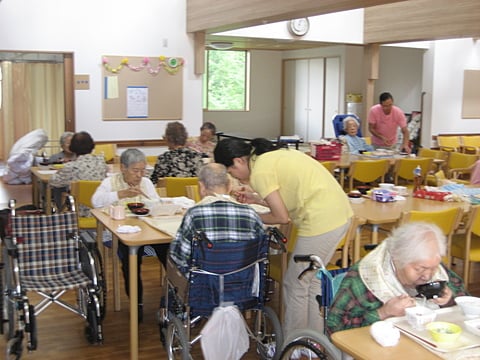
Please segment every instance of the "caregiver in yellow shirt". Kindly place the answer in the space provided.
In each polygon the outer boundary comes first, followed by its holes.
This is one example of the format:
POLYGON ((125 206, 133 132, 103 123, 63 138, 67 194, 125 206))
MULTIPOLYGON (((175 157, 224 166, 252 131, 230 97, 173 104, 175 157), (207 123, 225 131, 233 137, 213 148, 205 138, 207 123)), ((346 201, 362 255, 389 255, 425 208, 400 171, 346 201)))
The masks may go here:
MULTIPOLYGON (((236 194, 239 201, 249 203, 257 203, 270 207, 270 213, 260 215, 265 224, 286 223, 291 220, 298 228, 298 237, 293 254, 317 254, 326 264, 332 258, 338 244, 347 231, 353 213, 346 195, 334 177, 318 162, 309 156, 299 151, 286 148, 278 148, 267 139, 255 139, 248 143, 238 139, 227 138, 219 142, 214 151, 215 162, 224 164, 231 175, 252 188, 255 192, 239 190, 236 194)), ((310 272, 299 281, 298 276, 305 268, 306 264, 293 262, 293 255, 289 262, 283 285, 285 310, 284 336, 288 337, 293 330, 307 328, 323 332, 323 320, 320 314, 316 295, 320 294, 320 283, 314 272, 310 272)))

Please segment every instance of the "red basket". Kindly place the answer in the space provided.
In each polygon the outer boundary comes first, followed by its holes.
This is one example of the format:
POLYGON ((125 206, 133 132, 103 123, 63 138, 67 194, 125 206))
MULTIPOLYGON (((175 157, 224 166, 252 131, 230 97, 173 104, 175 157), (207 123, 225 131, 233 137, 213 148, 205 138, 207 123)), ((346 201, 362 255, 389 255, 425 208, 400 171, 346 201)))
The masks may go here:
POLYGON ((340 159, 342 150, 342 144, 337 142, 333 142, 329 144, 313 144, 315 152, 312 155, 315 159, 320 160, 336 160, 340 159))

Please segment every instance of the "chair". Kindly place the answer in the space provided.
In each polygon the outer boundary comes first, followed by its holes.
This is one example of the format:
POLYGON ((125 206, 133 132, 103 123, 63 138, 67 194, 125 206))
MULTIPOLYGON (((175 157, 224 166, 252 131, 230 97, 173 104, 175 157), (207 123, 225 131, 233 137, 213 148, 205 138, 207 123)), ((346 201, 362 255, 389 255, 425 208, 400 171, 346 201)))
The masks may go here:
MULTIPOLYGON (((345 135, 343 120, 347 117, 353 117, 357 120, 360 125, 361 123, 360 119, 357 115, 353 114, 343 114, 334 116, 332 121, 334 129, 335 135, 337 138, 342 135, 345 135)), ((362 137, 361 128, 359 125, 357 133, 357 136, 362 137)))
POLYGON ((461 149, 461 145, 460 138, 459 136, 451 135, 438 135, 437 138, 437 143, 440 149, 440 150, 444 151, 453 152, 459 152, 461 149))
MULTIPOLYGON (((77 205, 82 205, 89 208, 94 208, 93 204, 91 203, 91 199, 93 195, 98 187, 102 181, 86 180, 79 180, 71 182, 70 187, 70 194, 75 198, 77 205)), ((78 221, 78 225, 79 229, 96 229, 97 225, 96 220, 93 216, 89 217, 83 217, 79 216, 78 221)))
POLYGON ((117 149, 117 145, 115 144, 96 144, 94 149, 93 152, 94 155, 103 155, 107 163, 116 163, 118 158, 116 154, 117 149))
MULTIPOLYGON (((432 165, 430 170, 426 177, 426 185, 438 186, 438 176, 436 176, 437 173, 445 168, 447 163, 449 152, 444 151, 440 150, 435 150, 427 148, 420 148, 418 151, 417 156, 421 158, 432 158, 432 165)), ((445 179, 444 171, 443 176, 445 179)))
POLYGON ((37 346, 37 336, 36 317, 50 305, 56 304, 86 319, 86 337, 91 344, 103 342, 102 322, 105 314, 106 301, 101 259, 94 240, 81 237, 78 232, 77 217, 74 198, 69 196, 70 211, 48 215, 37 212, 23 213, 15 209, 15 200, 10 200, 11 218, 11 231, 4 240, 3 254, 5 278, 2 301, 6 306, 4 319, 4 310, 0 314, 2 324, 7 321, 7 352, 8 358, 20 359, 23 346, 22 342, 26 337, 28 350, 35 350, 37 346), (69 290, 77 290, 76 303, 68 302, 60 297, 69 290), (33 306, 29 297, 33 291, 43 298, 33 306))
POLYGON ((158 156, 156 155, 147 155, 146 158, 147 164, 153 166, 155 166, 156 162, 158 158, 158 156))
POLYGON ((469 183, 469 175, 471 172, 471 168, 479 158, 479 155, 466 154, 462 153, 452 152, 449 156, 447 163, 447 178, 455 181, 461 183, 469 183))
POLYGON ((320 163, 333 175, 335 175, 335 170, 337 167, 337 162, 333 161, 321 161, 320 163))
POLYGON ((466 289, 468 287, 470 276, 470 262, 480 262, 480 205, 472 207, 465 229, 467 233, 463 234, 455 234, 452 239, 451 254, 452 258, 459 258, 464 260, 463 277, 466 289))
POLYGON ((195 203, 199 202, 201 199, 201 198, 198 185, 186 185, 185 188, 188 199, 189 198, 195 201, 195 203))
POLYGON ((480 154, 480 136, 478 135, 470 135, 466 136, 461 136, 461 148, 462 152, 469 154, 473 154, 478 155, 480 154))
POLYGON ((431 158, 402 158, 395 161, 394 172, 394 182, 396 185, 400 185, 400 181, 401 179, 405 180, 408 185, 408 183, 412 184, 415 178, 414 171, 419 165, 421 169, 421 175, 423 180, 422 183, 426 184, 427 179, 427 175, 432 167, 433 159, 431 158))
POLYGON ((159 312, 159 322, 160 332, 169 358, 189 359, 191 347, 200 340, 201 336, 194 336, 192 329, 194 325, 200 333, 199 322, 202 318, 209 318, 215 308, 234 305, 241 311, 253 311, 253 330, 249 325, 245 326, 249 337, 255 341, 259 358, 271 358, 283 345, 283 335, 281 325, 273 309, 265 305, 266 274, 268 273, 268 262, 267 258, 270 236, 241 241, 209 240, 205 232, 197 228, 191 244, 192 253, 186 274, 181 273, 169 257, 167 264, 167 283, 159 312))
POLYGON ((198 185, 198 177, 190 177, 186 178, 180 177, 164 177, 164 184, 166 189, 166 193, 168 197, 172 197, 187 196, 186 187, 188 185, 198 185))
POLYGON ((351 192, 354 188, 354 180, 364 183, 369 183, 374 182, 380 179, 380 182, 384 182, 385 175, 388 171, 389 167, 389 161, 385 159, 379 160, 357 160, 352 162, 349 169, 348 173, 349 181, 349 188, 351 192))
POLYGON ((400 224, 407 223, 405 222, 421 221, 433 223, 439 227, 447 238, 447 253, 445 261, 448 268, 451 268, 451 252, 453 235, 458 228, 463 215, 463 210, 459 207, 449 209, 429 212, 427 211, 419 211, 413 210, 403 213, 400 220, 400 224))

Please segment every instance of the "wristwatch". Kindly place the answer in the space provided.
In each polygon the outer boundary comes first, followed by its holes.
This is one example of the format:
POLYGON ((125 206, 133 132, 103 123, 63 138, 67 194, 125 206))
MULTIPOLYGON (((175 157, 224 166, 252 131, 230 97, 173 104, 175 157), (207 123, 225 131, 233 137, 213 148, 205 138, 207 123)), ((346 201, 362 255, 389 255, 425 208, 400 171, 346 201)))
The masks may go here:
POLYGON ((300 18, 298 19, 294 19, 287 22, 287 26, 290 33, 295 36, 303 36, 308 32, 309 28, 309 22, 308 18, 300 18))

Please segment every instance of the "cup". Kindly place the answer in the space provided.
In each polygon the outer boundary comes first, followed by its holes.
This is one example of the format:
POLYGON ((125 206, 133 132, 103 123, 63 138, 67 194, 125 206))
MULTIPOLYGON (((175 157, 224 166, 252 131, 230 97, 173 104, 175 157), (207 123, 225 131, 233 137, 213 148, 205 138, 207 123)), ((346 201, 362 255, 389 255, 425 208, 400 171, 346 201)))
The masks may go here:
POLYGON ((404 196, 408 194, 407 187, 405 186, 394 186, 393 189, 395 191, 399 194, 398 195, 404 196))
POLYGON ((120 205, 111 205, 110 208, 110 216, 115 220, 121 220, 125 219, 125 210, 124 206, 120 205))

